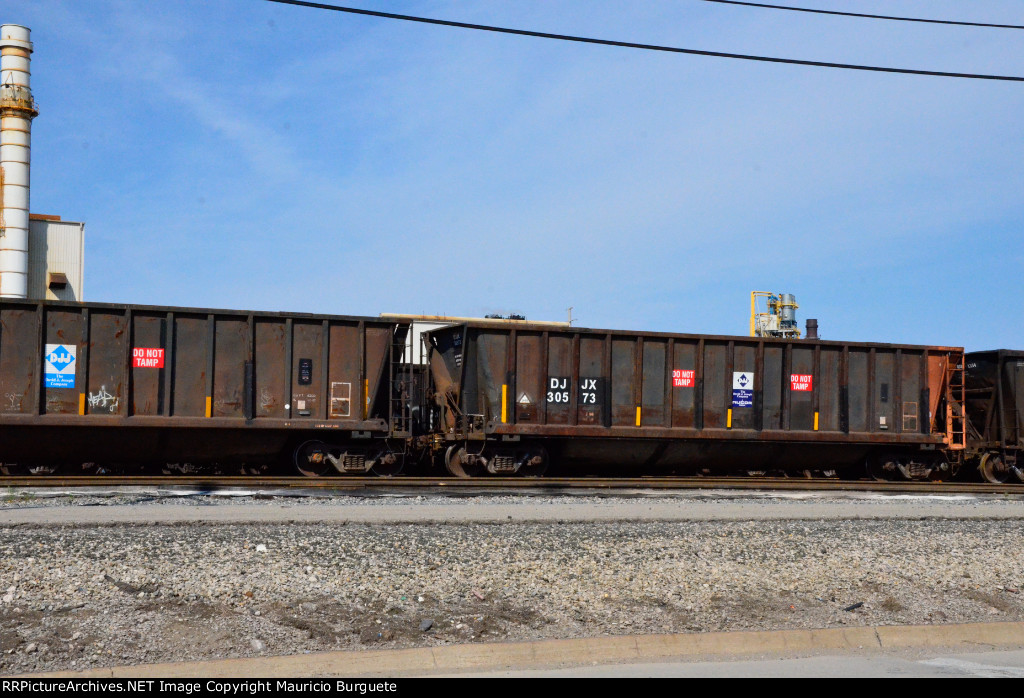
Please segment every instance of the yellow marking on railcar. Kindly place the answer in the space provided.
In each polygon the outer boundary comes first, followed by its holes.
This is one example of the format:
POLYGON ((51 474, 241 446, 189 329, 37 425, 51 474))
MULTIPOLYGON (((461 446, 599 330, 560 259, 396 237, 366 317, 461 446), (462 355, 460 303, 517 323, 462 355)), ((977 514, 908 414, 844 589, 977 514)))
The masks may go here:
POLYGON ((641 426, 641 407, 637 405, 636 412, 636 426, 641 426))
POLYGON ((205 417, 209 419, 212 415, 212 397, 207 395, 206 400, 205 417))
POLYGON ((817 431, 819 430, 819 412, 815 412, 814 415, 814 430, 817 431))
POLYGON ((507 384, 502 384, 502 396, 501 419, 502 423, 507 423, 507 384))
POLYGON ((85 393, 79 393, 79 398, 78 415, 85 415, 86 397, 85 393))
POLYGON ((730 407, 727 411, 727 428, 732 428, 732 419, 733 411, 730 407))

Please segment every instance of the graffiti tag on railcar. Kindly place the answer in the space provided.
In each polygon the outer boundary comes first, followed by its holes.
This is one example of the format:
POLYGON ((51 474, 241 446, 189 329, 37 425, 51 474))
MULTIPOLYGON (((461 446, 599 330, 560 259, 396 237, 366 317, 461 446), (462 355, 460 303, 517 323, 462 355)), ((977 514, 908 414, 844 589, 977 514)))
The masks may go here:
POLYGON ((14 412, 20 412, 23 398, 23 395, 15 393, 7 393, 3 396, 9 401, 9 405, 5 406, 5 411, 14 412))
POLYGON ((116 413, 119 405, 119 397, 111 394, 106 391, 105 385, 101 385, 100 390, 94 393, 90 392, 88 396, 88 403, 91 409, 95 410, 100 409, 105 409, 112 413, 116 413))

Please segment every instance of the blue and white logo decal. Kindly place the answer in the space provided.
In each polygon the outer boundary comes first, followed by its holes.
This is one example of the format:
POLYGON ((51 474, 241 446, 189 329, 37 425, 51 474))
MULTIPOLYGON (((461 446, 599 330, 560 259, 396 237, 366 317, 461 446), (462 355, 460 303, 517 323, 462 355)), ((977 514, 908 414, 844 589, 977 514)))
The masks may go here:
POLYGON ((72 346, 57 344, 46 344, 44 356, 44 379, 46 388, 75 388, 76 361, 76 346, 72 346))
POLYGON ((753 407, 753 396, 754 372, 733 372, 733 394, 732 405, 734 408, 739 407, 753 407))

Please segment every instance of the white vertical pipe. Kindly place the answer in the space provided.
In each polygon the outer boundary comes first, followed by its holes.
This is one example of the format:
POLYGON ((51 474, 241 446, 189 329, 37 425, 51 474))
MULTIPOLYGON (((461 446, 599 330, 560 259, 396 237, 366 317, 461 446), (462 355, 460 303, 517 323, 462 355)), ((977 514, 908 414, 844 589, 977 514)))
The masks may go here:
POLYGON ((0 192, 0 215, 3 221, 3 230, 0 239, 0 298, 27 298, 31 121, 37 114, 30 90, 30 56, 32 49, 29 29, 18 25, 0 25, 0 166, 3 170, 3 186, 0 192))

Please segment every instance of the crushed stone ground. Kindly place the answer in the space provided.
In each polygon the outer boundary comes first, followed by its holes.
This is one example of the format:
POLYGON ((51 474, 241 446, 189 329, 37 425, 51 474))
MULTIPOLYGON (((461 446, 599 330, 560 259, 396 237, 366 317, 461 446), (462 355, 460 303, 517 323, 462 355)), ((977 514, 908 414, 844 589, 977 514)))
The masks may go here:
POLYGON ((9 673, 229 657, 623 634, 1024 620, 1024 556, 1020 548, 1020 520, 952 520, 914 518, 889 520, 646 522, 571 522, 487 524, 251 524, 25 525, 0 528, 0 672, 9 673))

